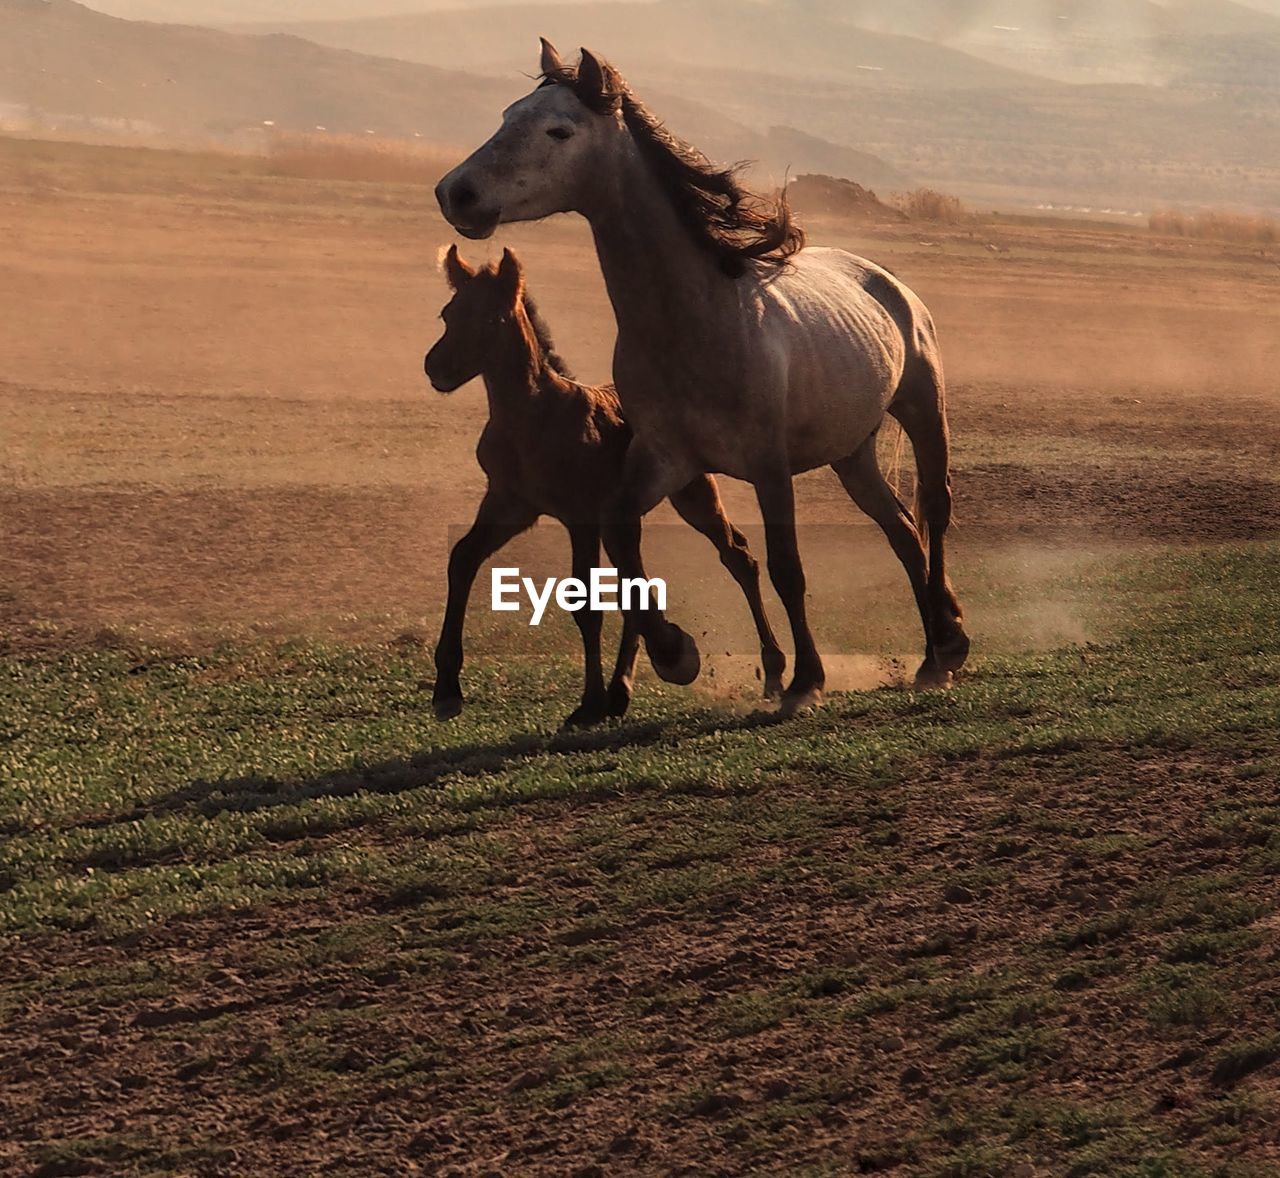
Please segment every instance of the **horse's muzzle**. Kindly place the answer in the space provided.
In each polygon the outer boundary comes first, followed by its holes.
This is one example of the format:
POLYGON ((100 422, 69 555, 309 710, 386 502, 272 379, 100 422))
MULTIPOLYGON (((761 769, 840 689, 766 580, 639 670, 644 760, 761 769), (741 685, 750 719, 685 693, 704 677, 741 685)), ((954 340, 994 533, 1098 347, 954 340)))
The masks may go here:
POLYGON ((472 240, 483 240, 492 236, 501 220, 500 210, 484 207, 474 186, 465 177, 453 178, 451 174, 443 179, 435 189, 436 199, 444 217, 461 235, 472 240))

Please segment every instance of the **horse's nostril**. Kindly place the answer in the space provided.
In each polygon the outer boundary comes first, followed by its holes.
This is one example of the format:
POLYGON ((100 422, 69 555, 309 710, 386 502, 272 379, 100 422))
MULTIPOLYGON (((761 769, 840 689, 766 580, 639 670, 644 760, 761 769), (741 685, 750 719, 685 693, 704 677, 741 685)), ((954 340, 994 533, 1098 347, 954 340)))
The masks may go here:
POLYGON ((453 209, 457 211, 465 210, 478 203, 479 198, 474 188, 467 181, 458 181, 453 187, 450 194, 450 202, 453 209))

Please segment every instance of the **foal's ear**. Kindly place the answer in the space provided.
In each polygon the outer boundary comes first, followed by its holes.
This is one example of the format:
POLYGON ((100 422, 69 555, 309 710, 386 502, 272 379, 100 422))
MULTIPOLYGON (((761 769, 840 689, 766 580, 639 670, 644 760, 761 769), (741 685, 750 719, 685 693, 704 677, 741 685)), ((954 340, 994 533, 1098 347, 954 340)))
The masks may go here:
POLYGON ((462 285, 475 275, 475 270, 471 267, 460 257, 456 244, 451 244, 443 258, 443 268, 447 279, 451 287, 456 291, 462 285))
POLYGON ((617 107, 618 97, 613 91, 610 78, 611 70, 588 49, 582 47, 577 79, 577 93, 580 100, 591 109, 600 113, 608 113, 617 107))
POLYGON ((503 291, 509 299, 511 307, 515 305, 523 291, 523 275, 520 263, 516 255, 508 248, 504 248, 503 256, 499 264, 497 273, 503 291))
POLYGON ((554 45, 547 38, 541 37, 541 59, 540 63, 541 73, 547 77, 552 77, 562 72, 564 68, 562 60, 554 45))

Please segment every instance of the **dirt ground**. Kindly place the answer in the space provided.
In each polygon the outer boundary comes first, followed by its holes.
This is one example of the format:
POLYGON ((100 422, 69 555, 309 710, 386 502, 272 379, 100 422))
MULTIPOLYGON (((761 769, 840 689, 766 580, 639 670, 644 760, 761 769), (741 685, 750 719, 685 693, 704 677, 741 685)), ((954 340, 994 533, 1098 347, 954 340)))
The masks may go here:
MULTIPOLYGON (((425 189, 256 177, 232 162, 150 153, 139 160, 65 145, 35 156, 9 144, 0 155, 0 615, 14 631, 265 624, 434 625, 449 529, 466 525, 483 484, 472 453, 486 408, 477 386, 442 399, 423 380, 420 357, 436 336, 444 288, 435 258, 451 237, 425 189)), ((1098 544, 1247 538, 1275 531, 1280 495, 1273 459, 1280 436, 1276 375, 1280 361, 1280 262, 1245 247, 1155 239, 1133 229, 995 221, 953 228, 813 222, 810 238, 872 255, 912 284, 936 312, 947 358, 956 456, 958 581, 1000 545, 1098 544)), ((612 321, 582 223, 562 218, 513 229, 469 254, 516 246, 563 351, 587 380, 607 377, 612 321)), ((798 497, 804 522, 844 525, 852 563, 888 581, 896 572, 878 534, 852 510, 828 471, 805 478, 798 497)), ((736 519, 755 518, 746 488, 726 491, 736 519)))
MULTIPOLYGON (((1260 1175, 1280 1161, 1274 1103, 1234 1085, 1275 1063, 1274 859, 1273 740, 1228 734, 1213 749, 1085 743, 926 758, 902 781, 875 763, 856 782, 816 755, 835 734, 801 728, 794 770, 758 790, 707 780, 524 800, 480 824, 481 804, 411 826, 427 787, 471 757, 491 770, 524 766, 530 743, 443 749, 385 775, 345 776, 355 739, 301 787, 260 777, 191 779, 169 804, 65 817, 67 888, 99 872, 126 891, 135 871, 196 868, 174 888, 202 889, 225 852, 209 832, 232 828, 248 871, 281 857, 444 854, 462 882, 441 886, 423 865, 415 889, 347 880, 298 899, 153 920, 123 938, 72 927, 9 940, 0 975, 18 993, 0 1060, 0 1168, 48 1145, 28 1174, 462 1174, 748 1173, 909 1172, 954 1145, 938 1176, 1052 1173, 981 1151, 994 1133, 1093 1148, 1144 1151, 1123 1126, 1154 1121, 1193 1158, 1220 1158, 1244 1123, 1260 1175), (1187 968, 1217 954, 1235 973, 1229 1003, 1173 1013, 1152 1033, 1132 963, 1187 968), (273 824, 259 844, 253 823, 302 798, 315 812, 273 824), (356 802, 397 806, 399 826, 340 808, 356 802), (173 813, 189 819, 173 846, 146 843, 173 813), (1017 975, 1029 952, 1044 958, 1032 991, 1017 975), (804 1171, 813 1156, 839 1157, 833 1170, 804 1171), (1233 1034, 1265 1043, 1232 1056, 1233 1034)), ((318 630, 409 639, 425 674, 450 531, 467 523, 482 486, 472 452, 485 409, 478 387, 440 398, 420 372, 445 292, 435 256, 450 239, 426 189, 262 178, 233 161, 56 150, 34 155, 0 140, 0 651, 83 643, 112 652, 115 629, 184 635, 318 630)), ((1061 646, 1091 637, 1099 612, 1061 595, 1074 566, 1120 553, 1270 537, 1280 531, 1280 268, 1274 254, 1098 226, 995 220, 949 228, 813 223, 810 237, 874 256, 913 285, 936 312, 949 368, 957 486, 956 578, 984 652, 1061 646)), ((909 655, 916 641, 906 585, 879 535, 823 472, 803 478, 798 496, 823 647, 848 656, 909 655)), ((514 244, 561 347, 585 379, 606 377, 612 327, 585 229, 564 218, 511 230, 472 257, 514 244)), ((733 652, 751 645, 714 560, 677 527, 653 527, 655 571, 674 570, 673 597, 733 652)), ((583 781, 604 780, 644 731, 538 746, 544 768, 579 757, 583 781)), ((656 753, 720 738, 716 717, 649 727, 656 753)), ((246 703, 237 739, 262 739, 257 718, 292 724, 270 697, 246 703)), ((736 519, 753 521, 749 492, 735 484, 725 496, 736 519)), ((215 697, 192 723, 216 726, 236 702, 215 697)), ((238 680, 235 662, 192 672, 202 681, 238 680)), ((1118 1173, 1102 1151, 1079 1174, 1118 1173)), ((1041 701, 1008 704, 1015 729, 1041 701)), ((1126 697, 1108 680, 1097 716, 1126 697)), ((875 728, 846 700, 854 736, 875 728)), ((95 736, 77 727, 66 740, 93 752, 95 736)), ((1240 683, 1271 674, 1241 658, 1240 683)), ((558 552, 550 533, 521 552, 558 552)))

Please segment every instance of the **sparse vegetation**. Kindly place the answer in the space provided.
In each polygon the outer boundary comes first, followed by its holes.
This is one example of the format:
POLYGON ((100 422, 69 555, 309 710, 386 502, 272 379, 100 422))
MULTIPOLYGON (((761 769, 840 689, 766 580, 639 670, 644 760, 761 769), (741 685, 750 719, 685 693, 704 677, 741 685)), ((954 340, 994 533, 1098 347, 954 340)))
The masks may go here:
POLYGON ((1194 214, 1175 210, 1159 210, 1149 216, 1149 230, 1160 235, 1209 239, 1246 244, 1274 244, 1280 241, 1280 222, 1262 215, 1243 214, 1222 210, 1205 210, 1194 214))
POLYGON ((272 135, 266 144, 266 168, 270 174, 295 178, 419 184, 434 186, 443 174, 457 163, 463 153, 441 145, 367 135, 363 136, 322 133, 304 134, 283 132, 272 135))
POLYGON ((955 196, 929 188, 922 188, 892 195, 890 203, 910 220, 946 224, 958 224, 970 219, 971 215, 960 200, 955 196))

